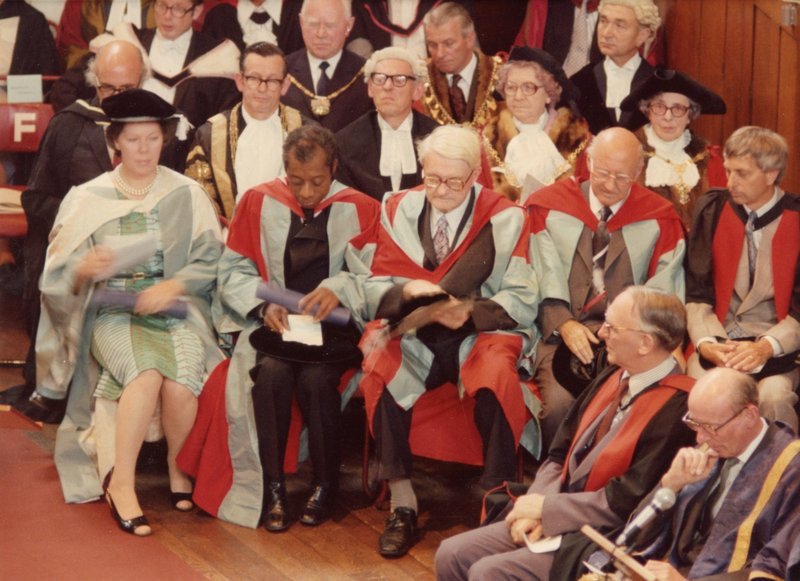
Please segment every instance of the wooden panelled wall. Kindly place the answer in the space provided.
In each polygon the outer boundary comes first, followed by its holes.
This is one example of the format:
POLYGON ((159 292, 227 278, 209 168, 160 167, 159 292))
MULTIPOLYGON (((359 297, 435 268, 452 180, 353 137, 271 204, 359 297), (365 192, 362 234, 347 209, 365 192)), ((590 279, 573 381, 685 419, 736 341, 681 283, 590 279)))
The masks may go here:
POLYGON ((713 143, 722 144, 732 131, 743 125, 761 125, 777 131, 787 139, 790 153, 788 172, 782 184, 789 191, 800 192, 800 108, 797 101, 800 96, 800 76, 798 72, 799 26, 781 26, 781 0, 662 0, 659 4, 664 8, 667 31, 667 58, 669 66, 690 74, 723 96, 728 106, 728 113, 722 117, 704 116, 694 122, 694 129, 713 143))

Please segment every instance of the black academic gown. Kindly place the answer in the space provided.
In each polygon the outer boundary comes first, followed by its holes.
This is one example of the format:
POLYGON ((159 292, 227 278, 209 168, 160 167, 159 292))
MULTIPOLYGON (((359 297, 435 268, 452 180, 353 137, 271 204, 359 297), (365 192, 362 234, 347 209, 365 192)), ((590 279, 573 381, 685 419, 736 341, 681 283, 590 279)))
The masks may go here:
MULTIPOLYGON (((632 111, 622 111, 618 122, 616 119, 614 110, 605 107, 605 98, 607 85, 605 72, 602 59, 599 63, 590 63, 573 75, 571 79, 580 91, 580 98, 577 104, 581 113, 588 121, 591 133, 595 135, 605 128, 619 126, 632 130, 638 128, 637 120, 641 118, 632 111)), ((631 85, 631 93, 635 90, 649 78, 653 73, 654 68, 643 58, 634 76, 631 85)))
MULTIPOLYGON (((363 192, 380 201, 385 193, 392 190, 391 177, 380 175, 379 167, 380 163, 382 139, 376 111, 371 111, 357 119, 336 134, 340 155, 336 178, 343 183, 363 192)), ((411 135, 413 143, 426 136, 438 126, 434 120, 416 111, 412 111, 413 117, 411 135)), ((403 174, 399 190, 409 189, 421 183, 421 167, 417 163, 417 171, 412 174, 403 174)))
MULTIPOLYGON (((221 3, 211 8, 205 18, 202 32, 212 37, 219 42, 227 38, 233 41, 241 51, 245 48, 242 29, 239 23, 237 13, 237 7, 226 3, 221 3)), ((299 14, 303 3, 299 0, 284 0, 281 11, 281 22, 275 29, 278 47, 286 54, 304 48, 304 44, 299 23, 299 14)))

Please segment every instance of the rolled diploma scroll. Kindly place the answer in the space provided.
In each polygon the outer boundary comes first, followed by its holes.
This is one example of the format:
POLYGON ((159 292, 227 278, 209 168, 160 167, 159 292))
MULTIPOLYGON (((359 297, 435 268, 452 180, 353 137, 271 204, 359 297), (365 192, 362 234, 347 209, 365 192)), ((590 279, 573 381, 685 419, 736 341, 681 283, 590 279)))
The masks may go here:
MULTIPOLYGON (((303 313, 298 303, 305 295, 295 291, 281 288, 274 284, 268 283, 262 281, 258 285, 256 291, 256 297, 266 302, 278 304, 295 313, 303 313)), ((342 326, 346 325, 350 318, 350 312, 346 309, 342 307, 336 307, 323 321, 342 326)))
MULTIPOLYGON (((92 299, 92 303, 99 306, 115 306, 127 308, 133 310, 139 293, 133 293, 117 291, 113 291, 106 289, 97 289, 93 294, 92 299)), ((186 319, 188 312, 188 306, 185 300, 174 300, 167 309, 159 313, 180 319, 186 319)))

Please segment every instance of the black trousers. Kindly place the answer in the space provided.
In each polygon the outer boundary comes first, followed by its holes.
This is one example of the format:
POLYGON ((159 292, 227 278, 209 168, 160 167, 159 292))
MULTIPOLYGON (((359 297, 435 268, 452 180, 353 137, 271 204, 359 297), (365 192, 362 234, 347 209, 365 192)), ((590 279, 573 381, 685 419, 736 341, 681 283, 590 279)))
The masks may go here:
MULTIPOLYGON (((480 485, 487 488, 500 484, 504 481, 514 481, 516 477, 516 445, 512 431, 500 404, 495 395, 490 389, 484 388, 476 391, 474 419, 483 442, 484 471, 480 485)), ((373 423, 379 466, 379 479, 409 478, 412 471, 412 456, 409 443, 409 438, 413 408, 405 410, 398 405, 388 389, 384 389, 376 408, 373 423)))
POLYGON ((291 362, 264 355, 260 362, 252 393, 261 465, 265 482, 284 482, 283 466, 290 424, 292 397, 296 398, 305 424, 308 428, 310 457, 312 464, 315 484, 336 486, 338 482, 340 455, 341 398, 337 388, 345 367, 340 364, 319 364, 291 362))

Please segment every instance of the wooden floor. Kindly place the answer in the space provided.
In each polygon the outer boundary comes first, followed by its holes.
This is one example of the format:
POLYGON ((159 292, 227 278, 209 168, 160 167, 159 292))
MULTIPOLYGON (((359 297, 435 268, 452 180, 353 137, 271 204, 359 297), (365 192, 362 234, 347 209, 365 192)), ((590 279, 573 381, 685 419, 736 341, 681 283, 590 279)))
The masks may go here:
MULTIPOLYGON (((153 526, 156 538, 193 568, 212 580, 345 579, 432 579, 434 553, 443 539, 477 525, 481 492, 475 485, 480 470, 466 466, 419 460, 415 465, 414 485, 420 500, 421 540, 404 559, 392 560, 381 559, 376 550, 378 536, 388 513, 369 504, 361 489, 361 436, 363 432, 363 410, 351 406, 346 412, 347 432, 344 439, 341 491, 332 520, 314 529, 297 523, 284 533, 272 534, 262 529, 252 530, 225 523, 199 512, 184 514, 171 510, 167 498, 168 484, 163 450, 156 445, 143 457, 137 482, 141 503, 153 526)), ((0 359, 24 357, 28 342, 23 330, 20 298, 0 292, 0 359)), ((307 494, 309 467, 303 466, 299 474, 289 479, 290 507, 298 513, 307 494)), ((0 368, 0 391, 22 382, 21 372, 17 369, 0 368)), ((52 448, 56 426, 46 425, 39 439, 42 446, 52 448)))

